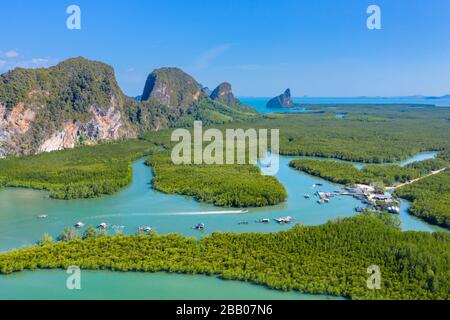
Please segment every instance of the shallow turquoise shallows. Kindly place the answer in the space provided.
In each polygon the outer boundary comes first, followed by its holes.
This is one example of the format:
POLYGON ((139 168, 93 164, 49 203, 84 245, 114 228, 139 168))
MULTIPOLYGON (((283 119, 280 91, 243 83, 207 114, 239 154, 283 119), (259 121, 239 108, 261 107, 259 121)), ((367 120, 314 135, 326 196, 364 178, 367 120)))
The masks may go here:
MULTIPOLYGON (((362 203, 350 197, 333 198, 329 204, 319 205, 313 197, 309 200, 304 198, 305 194, 313 195, 317 190, 332 191, 340 187, 289 168, 288 164, 291 158, 282 157, 278 178, 288 190, 289 198, 285 204, 269 208, 251 209, 248 214, 234 213, 238 210, 219 208, 199 203, 187 197, 162 194, 151 189, 150 182, 152 176, 151 169, 144 165, 143 159, 133 164, 133 181, 131 185, 117 194, 99 199, 87 200, 61 201, 48 199, 48 193, 23 189, 7 189, 0 191, 0 250, 7 250, 33 244, 45 231, 56 236, 66 227, 80 221, 94 226, 102 222, 126 226, 125 232, 134 233, 139 226, 150 225, 160 233, 170 233, 175 232, 190 236, 200 237, 215 231, 250 232, 276 232, 290 227, 271 223, 266 225, 253 223, 257 218, 274 218, 289 215, 295 218, 295 222, 307 225, 319 225, 337 217, 354 215, 354 208, 362 203), (201 222, 207 224, 207 232, 200 233, 191 229, 193 225, 201 222), (48 219, 40 220, 35 217, 44 213, 49 215, 48 219), (242 221, 248 221, 250 225, 238 225, 242 221), (323 186, 313 187, 320 182, 323 186)), ((71 291, 66 289, 65 284, 67 277, 64 271, 54 270, 19 273, 0 277, 0 299, 338 299, 334 297, 303 294, 292 292, 286 293, 236 281, 223 281, 213 277, 168 274, 120 273, 82 271, 82 291, 71 291)), ((400 217, 403 230, 434 231, 443 229, 429 225, 407 213, 409 203, 403 202, 400 217)), ((417 155, 409 161, 415 161, 433 157, 435 153, 417 155)))
MULTIPOLYGON (((266 224, 254 223, 258 219, 292 216, 296 222, 305 225, 319 225, 338 217, 347 217, 355 214, 354 208, 363 204, 350 197, 334 197, 329 204, 319 205, 313 194, 317 191, 334 191, 341 187, 289 168, 289 161, 298 157, 281 157, 278 178, 288 191, 289 197, 286 203, 274 207, 250 209, 248 213, 241 213, 240 210, 221 208, 199 203, 188 197, 162 194, 151 189, 152 170, 141 159, 133 164, 133 180, 131 185, 114 195, 97 199, 65 201, 49 199, 47 192, 24 189, 0 189, 0 252, 34 244, 45 232, 55 237, 65 228, 79 222, 95 226, 103 222, 112 225, 125 226, 124 233, 135 233, 139 226, 152 226, 159 234, 176 233, 191 236, 201 237, 216 231, 245 232, 276 232, 289 229, 293 225, 280 225, 273 222, 266 224), (198 223, 206 223, 206 232, 201 233, 191 228, 198 223), (47 219, 36 219, 41 214, 49 215, 47 219), (304 194, 310 194, 312 199, 305 199, 304 194), (248 225, 238 224, 247 220, 248 225)), ((166 274, 162 273, 152 274, 132 273, 92 272, 83 271, 83 287, 81 291, 68 291, 65 286, 67 276, 62 270, 19 273, 0 277, 0 299, 332 299, 333 297, 281 292, 237 281, 223 281, 213 277, 166 274)), ((409 203, 403 201, 400 216, 403 230, 433 231, 443 229, 429 225, 422 221, 407 214, 409 203)), ((419 154, 406 162, 416 161, 434 157, 437 153, 419 154)))
POLYGON ((280 171, 278 177, 288 191, 289 197, 287 202, 274 207, 251 209, 249 213, 242 213, 237 209, 221 208, 199 203, 191 198, 173 195, 168 195, 152 190, 150 185, 152 170, 144 164, 144 159, 133 163, 133 181, 131 185, 115 195, 103 197, 99 199, 66 201, 49 199, 46 192, 22 189, 7 189, 0 191, 0 251, 33 244, 46 232, 55 237, 65 228, 79 222, 95 226, 103 222, 110 225, 125 226, 124 233, 135 233, 139 226, 150 226, 160 234, 173 233, 200 237, 215 231, 248 232, 275 232, 289 229, 290 225, 266 224, 257 224, 254 220, 266 218, 272 219, 289 215, 295 218, 297 223, 308 225, 316 225, 325 223, 331 219, 342 216, 350 216, 354 214, 354 208, 361 203, 350 197, 335 198, 329 205, 318 205, 312 194, 319 190, 332 191, 339 187, 320 181, 323 185, 319 189, 312 186, 319 182, 319 179, 303 174, 288 167, 289 158, 282 158, 280 171), (206 231, 202 233, 191 228, 198 223, 206 223, 206 231), (39 214, 49 215, 47 219, 36 219, 39 214), (303 198, 306 193, 313 197, 309 200, 303 198), (238 224, 248 220, 248 225, 238 224))
POLYGON ((150 274, 142 273, 118 273, 103 271, 81 271, 81 290, 68 290, 66 284, 68 276, 63 270, 47 271, 25 272, 0 277, 0 299, 24 299, 28 300, 37 299, 62 299, 66 300, 79 299, 129 299, 140 300, 144 299, 163 300, 177 299, 184 300, 305 300, 335 300, 343 298, 320 295, 303 294, 296 292, 286 292, 269 289, 265 287, 242 282, 221 280, 214 277, 185 275, 161 273, 150 274))
MULTIPOLYGON (((96 226, 103 222, 110 225, 125 226, 124 233, 135 233, 140 226, 150 226, 160 234, 177 233, 189 236, 200 237, 215 231, 246 232, 275 232, 288 229, 293 225, 280 225, 273 222, 269 224, 257 224, 254 220, 266 218, 272 219, 291 215, 297 223, 308 225, 319 225, 338 217, 346 217, 354 215, 354 208, 363 204, 350 197, 334 197, 329 204, 319 205, 313 195, 317 191, 334 191, 341 187, 289 168, 290 157, 282 157, 280 161, 280 170, 277 176, 288 192, 289 197, 287 202, 273 207, 250 209, 248 213, 241 213, 240 210, 215 207, 207 204, 201 204, 189 197, 163 194, 152 189, 150 183, 152 176, 152 170, 144 164, 144 159, 133 163, 133 183, 117 194, 98 199, 65 201, 49 199, 48 193, 34 190, 8 188, 0 191, 0 250, 4 251, 34 244, 45 232, 56 237, 67 227, 79 222, 89 225, 96 226), (191 228, 198 223, 206 223, 206 231, 202 233, 191 228), (38 219, 37 216, 43 214, 49 215, 47 219, 38 219), (304 199, 305 194, 311 195, 311 199, 304 199), (248 225, 238 224, 247 220, 248 225), (313 187, 320 182, 323 186, 313 187)), ((441 228, 431 226, 407 214, 408 203, 403 201, 401 217, 403 230, 433 231, 441 228)), ((421 160, 425 155, 418 155, 421 160)))

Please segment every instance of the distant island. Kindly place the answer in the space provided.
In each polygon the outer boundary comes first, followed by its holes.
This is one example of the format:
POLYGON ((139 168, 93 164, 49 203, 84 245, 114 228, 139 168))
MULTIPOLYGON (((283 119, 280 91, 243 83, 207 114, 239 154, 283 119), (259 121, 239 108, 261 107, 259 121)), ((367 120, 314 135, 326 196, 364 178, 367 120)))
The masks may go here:
POLYGON ((267 108, 290 108, 295 106, 291 96, 291 92, 289 88, 287 89, 286 89, 284 93, 270 100, 267 104, 267 108))
POLYGON ((442 96, 431 96, 425 98, 427 99, 450 99, 450 94, 442 96))

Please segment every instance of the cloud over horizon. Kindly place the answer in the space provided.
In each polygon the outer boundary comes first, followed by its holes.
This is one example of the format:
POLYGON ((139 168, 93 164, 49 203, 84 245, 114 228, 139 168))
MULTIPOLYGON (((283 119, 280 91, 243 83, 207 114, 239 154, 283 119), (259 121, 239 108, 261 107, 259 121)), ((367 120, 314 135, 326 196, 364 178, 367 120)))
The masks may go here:
POLYGON ((54 58, 48 58, 50 57, 44 58, 39 57, 33 58, 22 58, 18 51, 14 50, 10 50, 5 52, 0 51, 0 71, 5 72, 17 68, 43 68, 52 66, 59 62, 59 60, 54 58))
POLYGON ((191 66, 187 67, 186 69, 193 71, 205 70, 206 69, 211 65, 214 60, 221 56, 228 50, 231 48, 231 44, 224 44, 217 46, 210 49, 204 52, 199 56, 194 61, 191 66))

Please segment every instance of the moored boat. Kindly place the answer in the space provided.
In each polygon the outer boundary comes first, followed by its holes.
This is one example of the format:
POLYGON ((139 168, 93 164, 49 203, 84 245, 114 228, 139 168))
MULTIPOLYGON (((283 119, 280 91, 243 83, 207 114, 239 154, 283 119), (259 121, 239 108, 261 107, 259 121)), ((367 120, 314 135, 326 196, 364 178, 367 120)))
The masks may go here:
POLYGON ((396 214, 400 214, 400 208, 395 206, 391 206, 387 208, 387 210, 389 213, 396 214))
POLYGON ((193 227, 193 229, 200 231, 203 231, 206 227, 204 223, 200 223, 193 227))
POLYGON ((147 226, 142 226, 137 229, 141 232, 145 232, 148 233, 152 231, 152 228, 147 226))
POLYGON ((98 225, 97 228, 98 229, 104 230, 108 228, 108 225, 106 223, 102 223, 98 225))
POLYGON ((74 227, 77 228, 82 228, 86 225, 83 224, 85 223, 79 222, 75 224, 74 227))
POLYGON ((275 220, 277 223, 282 224, 290 224, 292 222, 293 218, 289 216, 288 217, 284 217, 276 219, 275 220))

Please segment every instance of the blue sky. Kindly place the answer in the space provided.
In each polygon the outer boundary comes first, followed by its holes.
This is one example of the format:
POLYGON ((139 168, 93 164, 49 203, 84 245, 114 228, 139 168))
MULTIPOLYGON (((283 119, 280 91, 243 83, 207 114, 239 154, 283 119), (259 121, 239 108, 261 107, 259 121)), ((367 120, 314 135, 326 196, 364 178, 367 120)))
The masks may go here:
POLYGON ((0 2, 0 73, 17 66, 28 67, 48 66, 70 57, 79 56, 108 63, 114 67, 120 84, 127 95, 141 94, 147 75, 155 68, 166 66, 178 66, 192 74, 199 82, 212 88, 223 81, 231 82, 236 94, 248 96, 274 96, 289 86, 295 96, 390 96, 419 94, 436 95, 450 94, 450 0, 309 0, 208 0, 145 0, 111 1, 97 0, 18 0, 0 2), (80 5, 82 15, 82 30, 68 30, 66 26, 66 8, 72 4, 80 5), (379 5, 382 11, 382 30, 368 30, 366 8, 372 4, 379 5))

